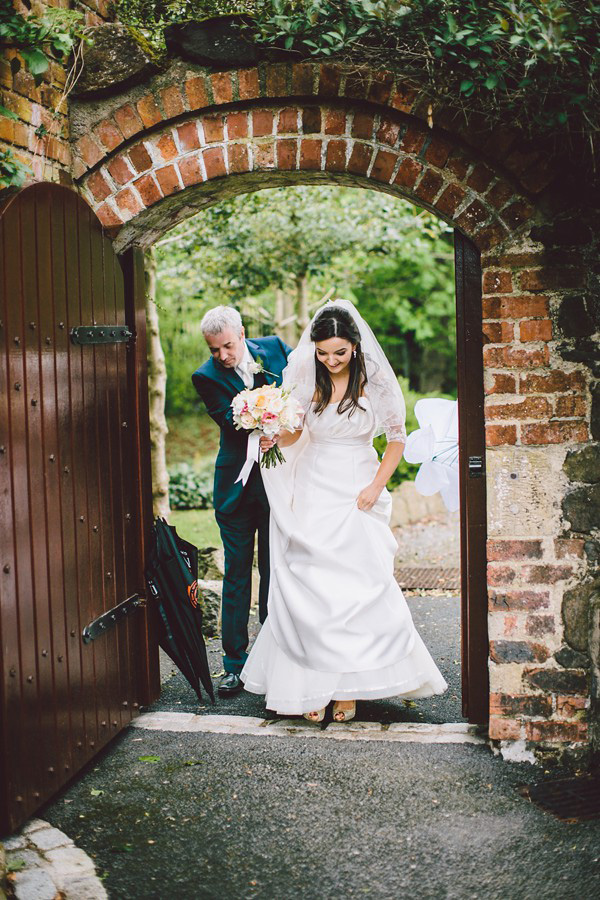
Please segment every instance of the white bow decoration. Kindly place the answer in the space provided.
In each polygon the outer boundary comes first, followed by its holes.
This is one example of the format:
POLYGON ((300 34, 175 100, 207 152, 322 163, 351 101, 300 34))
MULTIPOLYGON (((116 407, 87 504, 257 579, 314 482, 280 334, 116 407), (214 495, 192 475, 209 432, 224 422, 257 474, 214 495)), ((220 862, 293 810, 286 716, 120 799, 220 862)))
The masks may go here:
POLYGON ((420 427, 408 435, 403 457, 410 463, 421 464, 415 480, 415 489, 424 496, 429 496, 439 492, 447 509, 453 512, 459 509, 460 503, 459 495, 458 450, 458 410, 457 401, 433 398, 419 400, 415 405, 415 415, 420 427))
POLYGON ((260 431, 251 431, 248 437, 247 446, 247 455, 246 460, 238 476, 235 481, 237 484, 241 479, 243 486, 245 486, 251 471, 254 464, 259 462, 260 456, 260 431))

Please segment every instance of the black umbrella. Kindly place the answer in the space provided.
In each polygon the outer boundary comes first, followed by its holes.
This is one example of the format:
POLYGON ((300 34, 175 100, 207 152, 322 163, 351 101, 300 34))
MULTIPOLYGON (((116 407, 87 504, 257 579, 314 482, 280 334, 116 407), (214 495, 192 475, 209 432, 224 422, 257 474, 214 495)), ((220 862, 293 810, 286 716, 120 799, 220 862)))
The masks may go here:
POLYGON ((196 547, 179 537, 174 527, 169 525, 166 520, 156 518, 153 528, 153 539, 145 575, 152 596, 156 599, 159 612, 159 644, 184 675, 202 702, 200 687, 201 682, 214 704, 214 694, 202 629, 202 610, 198 600, 198 551, 196 547))

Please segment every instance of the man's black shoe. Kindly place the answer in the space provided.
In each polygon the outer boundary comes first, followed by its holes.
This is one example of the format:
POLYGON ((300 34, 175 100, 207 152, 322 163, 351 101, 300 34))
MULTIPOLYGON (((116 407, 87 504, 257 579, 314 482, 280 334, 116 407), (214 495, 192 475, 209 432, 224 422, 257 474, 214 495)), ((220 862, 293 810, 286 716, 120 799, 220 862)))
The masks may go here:
POLYGON ((236 694, 243 689, 243 683, 238 674, 232 673, 226 673, 221 679, 218 688, 218 692, 220 696, 231 696, 236 694))

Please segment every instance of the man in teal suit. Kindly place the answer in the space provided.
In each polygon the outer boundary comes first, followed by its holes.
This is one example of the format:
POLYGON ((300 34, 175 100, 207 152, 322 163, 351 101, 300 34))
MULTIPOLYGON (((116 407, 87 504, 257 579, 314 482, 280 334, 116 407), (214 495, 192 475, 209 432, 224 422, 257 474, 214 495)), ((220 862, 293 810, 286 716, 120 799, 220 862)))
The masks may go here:
POLYGON ((201 323, 201 329, 212 357, 192 374, 192 381, 209 414, 220 427, 220 445, 215 464, 214 495, 215 514, 225 551, 225 567, 222 603, 222 638, 225 671, 218 688, 220 696, 232 696, 244 687, 239 676, 247 657, 249 612, 251 597, 251 579, 255 536, 258 532, 258 562, 260 578, 259 599, 259 616, 261 623, 266 619, 269 577, 269 508, 259 465, 254 465, 245 485, 236 480, 246 459, 249 431, 235 429, 231 401, 240 391, 270 383, 281 384, 281 376, 291 349, 275 335, 251 340, 246 338, 239 312, 232 307, 219 306, 207 312, 201 323), (256 371, 258 356, 268 374, 256 371))

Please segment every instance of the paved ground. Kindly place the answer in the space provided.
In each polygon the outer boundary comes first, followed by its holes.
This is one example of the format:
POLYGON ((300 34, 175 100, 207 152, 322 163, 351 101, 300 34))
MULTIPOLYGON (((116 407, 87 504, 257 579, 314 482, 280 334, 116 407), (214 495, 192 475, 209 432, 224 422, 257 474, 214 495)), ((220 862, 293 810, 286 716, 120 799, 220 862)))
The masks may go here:
MULTIPOLYGON (((449 689, 444 695, 416 701, 408 706, 401 700, 395 698, 373 701, 363 701, 359 703, 358 715, 361 720, 387 723, 405 721, 438 723, 464 721, 461 715, 460 646, 460 598, 448 596, 406 596, 415 624, 449 685, 449 689)), ((205 707, 199 709, 196 696, 185 679, 168 660, 163 660, 163 672, 166 677, 174 670, 175 675, 166 678, 161 698, 151 709, 160 710, 257 716, 264 717, 267 713, 262 697, 244 692, 236 697, 225 700, 218 698, 214 708, 207 698, 205 707)), ((216 677, 222 670, 220 640, 210 640, 208 645, 211 668, 216 677)), ((251 631, 254 636, 259 628, 255 612, 251 620, 251 631)))
MULTIPOLYGON (((362 739, 372 724, 354 739, 332 740, 331 725, 327 730, 296 720, 304 731, 277 736, 261 726, 260 735, 234 733, 246 717, 268 715, 261 698, 246 694, 199 709, 193 692, 163 656, 164 693, 153 709, 159 713, 197 713, 195 733, 130 728, 66 791, 40 812, 40 816, 64 832, 93 859, 110 897, 125 900, 343 900, 368 896, 377 900, 481 900, 589 900, 596 897, 600 874, 600 821, 566 825, 533 805, 522 795, 522 787, 546 776, 528 764, 506 763, 482 743, 419 743, 362 739), (212 728, 207 716, 225 716, 212 728), (231 721, 231 733, 219 733, 231 721)), ((459 599, 447 596, 408 597, 416 625, 451 687, 446 695, 407 706, 396 699, 359 703, 359 718, 366 723, 418 723, 460 722, 459 599)), ((220 646, 215 640, 209 646, 213 673, 221 670, 220 646)))
MULTIPOLYGON (((39 814, 71 837, 94 861, 110 897, 120 900, 252 900, 338 900, 363 897, 392 900, 406 896, 420 900, 589 900, 596 897, 600 866, 600 821, 567 826, 530 803, 519 788, 544 776, 530 765, 504 762, 484 744, 434 744, 334 739, 300 719, 311 735, 275 736, 231 733, 148 731, 134 727, 119 738, 77 782, 39 814)), ((434 708, 430 700, 407 709, 398 700, 359 705, 360 719, 415 722, 460 720, 457 702, 459 683, 457 656, 458 602, 456 598, 410 598, 416 622, 445 675, 453 680, 449 699, 434 708)), ((165 691, 155 710, 201 713, 199 720, 208 714, 264 715, 260 698, 246 696, 199 711, 189 688, 164 665, 165 691)), ((221 666, 216 646, 212 647, 214 668, 221 666)))
POLYGON ((525 800, 517 788, 540 774, 526 764, 511 764, 493 756, 487 747, 464 745, 383 744, 320 739, 160 733, 131 729, 69 790, 41 815, 76 841, 95 861, 111 898, 143 900, 196 900, 200 898, 240 900, 247 898, 321 900, 355 897, 395 900, 400 897, 513 900, 587 900, 596 897, 600 867, 600 822, 564 825, 525 800))

